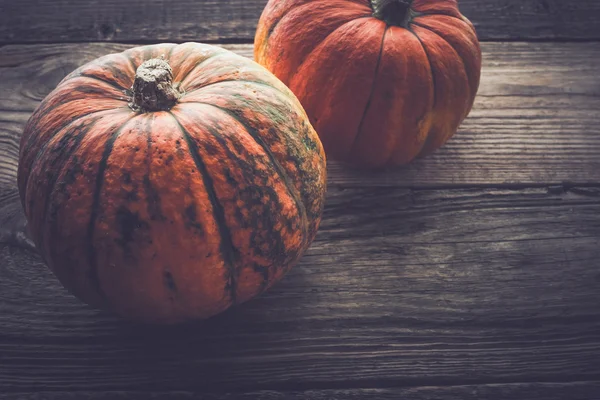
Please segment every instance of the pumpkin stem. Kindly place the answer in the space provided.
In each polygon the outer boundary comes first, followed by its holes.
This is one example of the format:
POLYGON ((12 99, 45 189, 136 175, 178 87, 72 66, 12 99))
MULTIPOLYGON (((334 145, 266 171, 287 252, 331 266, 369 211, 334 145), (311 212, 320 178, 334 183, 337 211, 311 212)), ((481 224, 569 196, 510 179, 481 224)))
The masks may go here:
POLYGON ((175 88, 172 83, 173 77, 172 70, 168 62, 163 59, 154 58, 146 61, 139 66, 136 72, 134 83, 131 89, 133 93, 132 100, 130 104, 131 108, 137 111, 147 112, 168 110, 176 104, 181 94, 175 88))
POLYGON ((385 22, 389 25, 398 26, 408 28, 410 21, 412 20, 413 14, 411 7, 413 0, 371 0, 371 6, 374 12, 373 16, 385 22))

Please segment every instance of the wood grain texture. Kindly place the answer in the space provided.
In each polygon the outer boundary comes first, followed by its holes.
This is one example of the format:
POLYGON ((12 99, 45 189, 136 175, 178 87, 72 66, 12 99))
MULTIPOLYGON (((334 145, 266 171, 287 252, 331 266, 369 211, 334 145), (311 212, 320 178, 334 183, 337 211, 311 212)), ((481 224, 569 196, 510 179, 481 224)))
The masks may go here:
POLYGON ((305 258, 282 282, 262 297, 203 323, 173 328, 152 329, 130 325, 84 306, 66 293, 32 252, 8 245, 0 249, 0 393, 42 391, 154 391, 175 390, 207 392, 276 390, 289 391, 431 386, 496 385, 512 383, 595 381, 600 375, 600 275, 597 261, 600 257, 600 187, 563 190, 535 188, 517 190, 499 189, 410 190, 399 188, 362 188, 330 190, 322 229, 305 258))
MULTIPOLYGON (((484 43, 484 70, 481 90, 474 110, 458 135, 441 151, 406 168, 375 174, 357 172, 331 163, 325 216, 316 240, 299 265, 266 295, 208 321, 169 329, 134 326, 84 306, 65 291, 29 246, 15 188, 16 164, 20 131, 35 106, 67 73, 87 60, 131 46, 105 43, 0 47, 0 237, 0 324, 0 399, 146 399, 150 398, 251 399, 454 399, 598 400, 600 372, 600 136, 599 128, 600 82, 595 69, 600 57, 600 43, 484 43)), ((230 47, 250 57, 251 45, 230 47)))
MULTIPOLYGON (((205 0, 201 1, 185 0, 174 2, 166 0, 110 0, 78 1, 62 0, 50 2, 41 2, 37 0, 5 0, 0 15, 0 43, 76 42, 93 41, 147 42, 156 41, 252 41, 258 20, 267 0, 205 0)), ((564 1, 554 0, 460 0, 459 4, 462 13, 472 20, 482 40, 517 39, 600 39, 600 27, 597 22, 600 17, 600 4, 595 0, 564 1)))
POLYGON ((265 391, 242 393, 211 394, 187 392, 70 392, 20 393, 22 394, 0 396, 4 400, 176 400, 185 400, 189 399, 200 400, 433 400, 497 400, 520 399, 569 400, 597 400, 600 389, 600 382, 577 382, 566 384, 544 383, 457 386, 404 388, 368 389, 325 390, 312 390, 299 392, 265 391))

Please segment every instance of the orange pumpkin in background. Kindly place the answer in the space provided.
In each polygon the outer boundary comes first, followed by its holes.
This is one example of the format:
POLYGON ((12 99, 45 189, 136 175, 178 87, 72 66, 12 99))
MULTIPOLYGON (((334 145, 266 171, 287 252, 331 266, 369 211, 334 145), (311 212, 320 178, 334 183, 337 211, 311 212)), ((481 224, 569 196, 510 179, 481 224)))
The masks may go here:
POLYGON ((270 0, 261 16, 255 40, 255 60, 278 76, 299 98, 322 141, 328 157, 365 167, 381 167, 408 163, 417 157, 429 154, 444 144, 456 131, 471 109, 479 86, 481 67, 481 53, 474 26, 459 11, 456 0, 270 0))
POLYGON ((271 73, 253 61, 216 46, 188 43, 179 45, 167 44, 138 47, 92 61, 70 74, 43 101, 28 121, 21 141, 18 180, 20 195, 33 239, 44 260, 67 289, 83 301, 134 320, 157 323, 169 323, 206 318, 253 298, 278 281, 298 261, 314 238, 322 215, 326 181, 325 157, 321 144, 297 98, 271 73))

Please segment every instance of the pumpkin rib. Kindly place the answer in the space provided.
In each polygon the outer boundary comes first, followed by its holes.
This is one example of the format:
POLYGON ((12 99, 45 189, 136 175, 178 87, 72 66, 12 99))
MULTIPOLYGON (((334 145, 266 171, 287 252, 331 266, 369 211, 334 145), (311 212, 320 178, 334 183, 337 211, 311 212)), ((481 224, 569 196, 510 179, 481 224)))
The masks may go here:
POLYGON ((122 53, 116 53, 116 55, 123 57, 132 69, 134 71, 136 71, 138 67, 135 63, 133 59, 129 56, 127 51, 126 51, 122 53))
MULTIPOLYGON (((273 33, 276 28, 279 24, 288 14, 294 10, 297 10, 305 6, 311 5, 315 1, 310 1, 300 5, 295 8, 291 6, 285 13, 281 15, 279 19, 274 22, 268 30, 264 40, 265 44, 269 40, 273 33)), ((368 4, 360 3, 350 0, 347 2, 358 5, 363 5, 369 7, 368 4)), ((357 19, 369 17, 374 17, 370 14, 354 18, 357 19)))
POLYGON ((332 35, 337 31, 342 28, 346 25, 351 23, 359 19, 370 18, 374 17, 371 15, 355 18, 342 24, 335 29, 327 35, 320 41, 308 52, 303 60, 299 64, 296 68, 290 75, 292 77, 296 76, 304 64, 309 60, 311 55, 332 35))
MULTIPOLYGON (((477 41, 477 36, 473 29, 468 29, 470 34, 465 33, 465 36, 470 38, 467 40, 473 41, 468 45, 473 45, 479 54, 474 59, 476 63, 476 66, 470 66, 470 63, 466 62, 465 59, 453 44, 442 34, 437 31, 438 27, 433 28, 431 23, 429 26, 421 22, 417 22, 416 25, 435 34, 440 37, 448 43, 458 55, 462 62, 467 76, 467 81, 469 88, 470 96, 471 100, 468 107, 465 112, 465 119, 472 109, 479 86, 480 81, 480 77, 481 59, 480 47, 477 41), (471 82, 471 76, 476 76, 475 82, 471 82)), ((471 25, 466 21, 462 21, 455 18, 450 18, 451 21, 458 21, 462 29, 465 27, 471 28, 471 25)), ((433 20, 432 22, 441 23, 444 25, 451 24, 451 22, 442 20, 433 20)))
MULTIPOLYGON (((294 10, 294 7, 292 6, 280 16, 280 18, 275 21, 274 22, 269 28, 266 35, 265 36, 264 43, 268 42, 269 39, 280 22, 293 10, 294 10)), ((301 5, 297 7, 300 8, 307 5, 311 5, 314 1, 308 1, 307 3, 301 4, 301 5)))
POLYGON ((224 209, 217 196, 213 181, 209 174, 205 164, 199 154, 197 145, 189 133, 173 113, 169 111, 168 113, 172 116, 180 130, 188 147, 188 150, 201 176, 213 210, 213 214, 221 239, 221 244, 220 248, 223 259, 229 271, 229 280, 225 289, 229 291, 232 304, 235 305, 237 301, 237 271, 235 262, 236 256, 236 251, 230 230, 226 222, 225 213, 224 209))
MULTIPOLYGON (((44 227, 46 226, 47 218, 52 196, 57 182, 63 170, 59 168, 58 170, 52 169, 52 173, 48 179, 48 186, 45 195, 44 209, 39 222, 39 226, 43 228, 35 230, 40 234, 35 238, 38 245, 44 253, 44 248, 43 244, 44 240, 44 227)), ((90 120, 90 125, 83 129, 75 136, 73 145, 64 153, 60 155, 67 160, 70 160, 72 156, 78 149, 80 144, 84 137, 101 117, 99 117, 91 121, 90 120)), ((52 141, 52 140, 62 133, 63 137, 67 137, 69 133, 81 128, 80 126, 74 127, 71 128, 69 125, 51 138, 40 150, 39 156, 33 160, 30 170, 29 177, 31 175, 37 162, 45 157, 52 141)), ((24 188, 28 188, 26 183, 24 188)), ((28 211, 31 207, 26 207, 28 211)))
MULTIPOLYGON (((286 93, 284 93, 278 88, 266 82, 257 81, 246 79, 226 79, 222 80, 209 83, 203 86, 198 87, 184 94, 191 94, 206 88, 223 83, 237 82, 253 84, 257 84, 271 88, 275 90, 281 94, 286 95, 286 93)), ((191 101, 185 101, 184 103, 195 103, 206 104, 201 102, 191 101)))
POLYGON ((146 45, 142 53, 142 59, 145 60, 149 60, 153 58, 153 50, 152 45, 146 45))
MULTIPOLYGON (((183 95, 188 92, 185 89, 185 80, 195 71, 208 61, 221 55, 227 55, 227 53, 225 52, 215 52, 215 53, 203 60, 195 66, 183 77, 179 80, 179 88, 183 91, 183 95)), ((195 88, 192 92, 196 90, 195 88)))
POLYGON ((130 79, 130 74, 123 71, 124 65, 119 65, 118 57, 122 59, 135 71, 136 69, 135 65, 130 58, 125 56, 121 53, 114 53, 103 56, 99 59, 84 65, 65 77, 60 83, 61 85, 65 82, 69 81, 78 77, 90 77, 106 83, 111 84, 116 88, 120 90, 128 90, 128 87, 117 83, 117 82, 106 80, 92 74, 84 72, 86 68, 97 66, 105 66, 110 72, 109 76, 119 77, 116 79, 124 82, 130 79))
POLYGON ((176 44, 170 48, 166 56, 166 59, 170 60, 171 56, 172 56, 173 52, 178 46, 178 44, 176 44))
MULTIPOLYGON (((232 211, 229 207, 240 207, 234 203, 236 197, 252 207, 250 202, 255 201, 257 206, 269 209, 277 209, 285 203, 284 197, 288 197, 295 211, 290 215, 292 220, 298 220, 300 228, 295 234, 302 234, 300 217, 295 205, 293 197, 286 193, 288 189, 283 181, 277 182, 277 186, 283 187, 284 192, 277 191, 274 186, 265 186, 261 191, 261 199, 248 199, 248 189, 256 186, 255 178, 252 171, 252 167, 248 168, 254 159, 265 167, 268 172, 269 180, 278 176, 272 172, 272 168, 268 158, 257 145, 252 151, 253 155, 238 153, 241 149, 235 149, 238 137, 250 150, 253 141, 252 137, 241 132, 238 121, 220 109, 215 112, 214 108, 200 102, 186 103, 187 107, 173 112, 187 125, 193 123, 200 127, 200 131, 208 133, 223 150, 225 159, 232 160, 238 160, 244 164, 238 164, 239 168, 224 166, 223 175, 233 189, 238 185, 247 186, 233 196, 233 204, 224 206, 228 218, 233 211, 234 221, 228 220, 231 231, 237 233, 236 238, 240 238, 237 227, 244 229, 244 214, 236 214, 242 210, 232 211), (218 121, 227 122, 228 129, 237 132, 235 136, 223 135, 213 124, 212 118, 218 121), (202 110, 195 117, 190 116, 192 107, 196 110, 202 110), (240 173, 235 179, 231 174, 233 169, 238 169, 240 173), (186 115, 185 121, 181 116, 186 115)), ((259 231, 250 232, 248 248, 244 248, 247 244, 234 242, 238 254, 248 254, 243 250, 250 250, 257 251, 256 256, 265 257, 272 263, 267 265, 264 260, 252 262, 251 269, 261 276, 260 284, 256 281, 258 292, 262 293, 271 283, 276 275, 275 271, 271 272, 277 265, 281 265, 278 258, 292 249, 286 241, 287 235, 276 229, 277 221, 263 222, 262 228, 263 238, 269 242, 255 242, 253 238, 257 238, 261 236, 259 231), (258 248, 253 250, 252 243, 258 248), (267 248, 262 247, 266 244, 267 248)), ((243 285, 244 277, 248 277, 249 263, 238 264, 238 289, 237 294, 240 302, 247 298, 247 285, 243 285)), ((251 218, 265 218, 258 212, 251 218)), ((305 237, 300 235, 300 247, 305 237)))
MULTIPOLYGON (((393 149, 386 164, 393 164, 396 155, 400 146, 401 141, 398 140, 398 137, 395 137, 393 149)), ((429 114, 433 108, 435 98, 431 98, 431 109, 427 109, 419 116, 417 124, 417 130, 419 129, 418 126, 419 122, 425 121, 428 117, 428 113, 429 114)), ((419 153, 423 149, 426 143, 427 138, 419 144, 419 153)), ((430 87, 432 93, 435 97, 435 87, 433 83, 433 78, 432 80, 432 84, 430 87)), ((427 53, 424 53, 426 56, 429 64, 431 65, 427 53)), ((430 65, 430 75, 433 76, 433 72, 430 65)), ((418 44, 422 47, 420 40, 418 44)), ((410 29, 406 29, 410 33, 410 29)))
MULTIPOLYGON (((40 254, 44 254, 48 251, 48 258, 52 259, 52 241, 58 229, 57 225, 59 221, 55 218, 51 218, 48 222, 48 217, 57 211, 50 211, 57 208, 55 201, 57 193, 63 192, 67 183, 63 180, 57 185, 59 179, 68 168, 73 168, 72 162, 78 166, 78 162, 76 154, 83 140, 101 118, 101 117, 91 121, 87 129, 75 137, 76 142, 65 157, 65 165, 68 167, 64 167, 58 169, 47 189, 47 193, 46 201, 40 224, 41 228, 37 231, 39 232, 40 254)), ((74 285, 67 285, 72 289, 74 285)))
POLYGON ((92 205, 90 211, 90 219, 86 236, 88 245, 87 251, 90 268, 88 272, 88 278, 96 290, 98 295, 108 303, 110 302, 101 286, 101 282, 98 273, 98 269, 96 251, 93 243, 94 235, 100 204, 100 200, 101 192, 105 176, 105 172, 109 158, 116 140, 127 125, 133 120, 141 114, 136 114, 127 119, 119 128, 115 130, 111 136, 104 145, 104 150, 100 160, 92 195, 92 205))
POLYGON ((370 7, 370 0, 341 0, 347 2, 354 4, 363 5, 363 6, 370 7))
MULTIPOLYGON (((172 66, 173 70, 173 85, 180 85, 182 81, 188 77, 195 69, 197 65, 193 65, 185 74, 182 78, 176 80, 176 76, 180 73, 180 71, 183 67, 185 60, 192 57, 195 52, 197 52, 198 48, 200 44, 193 42, 186 42, 177 45, 173 47, 169 55, 168 62, 172 66), (175 56, 173 54, 177 48, 182 53, 175 56), (172 64, 176 64, 176 67, 174 69, 172 64)), ((201 61, 202 63, 215 55, 215 53, 209 57, 201 61)))
MULTIPOLYGON (((476 33, 474 27, 461 18, 459 18, 456 16, 448 13, 436 12, 430 12, 428 13, 419 13, 414 17, 417 18, 431 16, 446 16, 455 19, 464 23, 465 23, 472 32, 472 33, 476 35, 476 33)), ((422 27, 422 26, 417 23, 413 20, 412 22, 411 20, 411 24, 415 24, 422 27)))
MULTIPOLYGON (((149 44, 141 47, 136 50, 142 50, 141 53, 136 54, 141 55, 141 59, 142 63, 151 59, 158 58, 160 59, 164 57, 165 62, 169 60, 169 55, 174 47, 177 47, 177 44, 171 43, 162 43, 158 44, 149 44), (168 50, 165 54, 164 51, 167 46, 169 46, 168 50)), ((129 49, 132 53, 136 49, 129 49)))
MULTIPOLYGON (((24 129, 25 133, 30 133, 32 127, 36 128, 36 135, 24 134, 21 139, 20 151, 27 154, 31 149, 31 147, 39 141, 39 132, 41 131, 38 126, 37 126, 44 115, 49 113, 50 102, 43 100, 38 106, 27 123, 24 129)), ((77 116, 67 121, 58 128, 55 133, 65 128, 70 124, 95 113, 97 113, 116 110, 116 107, 111 109, 95 110, 77 116)), ((68 99, 60 105, 65 105, 71 102, 81 100, 76 98, 77 99, 68 99)), ((110 99, 114 101, 118 99, 110 99)), ((48 139, 50 140, 52 136, 48 139)))
POLYGON ((152 155, 151 151, 152 145, 152 130, 151 128, 152 124, 155 120, 155 115, 151 113, 151 115, 147 122, 148 122, 146 138, 146 146, 147 150, 146 159, 146 176, 143 181, 144 192, 148 200, 146 205, 148 214, 151 218, 162 219, 166 218, 162 214, 160 197, 150 180, 152 160, 152 155))
MULTIPOLYGON (((46 148, 54 137, 62 131, 70 126, 70 125, 80 121, 82 119, 98 113, 104 113, 106 112, 111 113, 115 111, 115 109, 110 110, 106 110, 92 111, 88 113, 79 116, 74 119, 67 122, 59 127, 38 150, 32 160, 31 164, 30 164, 28 173, 21 178, 25 180, 22 183, 22 187, 24 190, 27 186, 34 164, 39 157, 44 148, 46 148)), ((25 144, 21 147, 27 146, 27 143, 31 143, 31 137, 25 144)))
POLYGON ((136 71, 142 63, 146 60, 153 58, 151 53, 147 53, 152 50, 148 48, 152 45, 146 45, 142 46, 125 50, 123 53, 119 53, 119 55, 123 55, 127 60, 134 71, 136 71), (135 58, 136 55, 141 55, 140 59, 141 63, 136 65, 135 58), (142 53, 135 52, 143 49, 142 53))
MULTIPOLYGON (((428 61, 432 79, 433 90, 432 109, 430 110, 434 110, 436 105, 437 95, 435 75, 433 69, 433 64, 431 60, 430 56, 425 47, 420 37, 413 30, 409 28, 408 30, 417 38, 422 47, 428 61)), ((431 134, 431 130, 427 133, 427 137, 424 141, 420 151, 415 158, 417 158, 421 156, 426 148, 433 138, 431 134)))
MULTIPOLYGON (((165 57, 165 61, 166 59, 169 64, 170 64, 169 60, 170 62, 173 53, 175 49, 176 48, 180 45, 176 44, 172 46, 171 47, 167 53, 165 57)), ((173 74, 174 76, 174 73, 173 74)))
POLYGON ((375 90, 375 82, 379 73, 380 66, 384 48, 385 38, 390 26, 386 24, 386 27, 382 36, 381 45, 378 57, 376 64, 374 76, 371 86, 370 93, 362 115, 358 125, 357 132, 353 139, 349 154, 352 154, 355 146, 357 142, 357 138, 361 135, 365 118, 370 108, 375 90))
POLYGON ((465 71, 466 78, 466 83, 469 90, 469 97, 473 97, 473 88, 472 88, 468 78, 469 76, 467 67, 464 59, 452 44, 444 37, 433 30, 420 23, 414 22, 413 23, 421 28, 426 30, 432 33, 440 38, 446 42, 453 50, 462 64, 465 71))
POLYGON ((194 103, 207 105, 220 110, 228 115, 242 125, 248 134, 264 151, 273 165, 277 173, 281 178, 287 189, 289 194, 295 202, 299 212, 300 212, 302 223, 303 242, 307 241, 308 233, 308 220, 306 206, 301 199, 299 194, 285 170, 265 143, 256 132, 256 130, 250 126, 240 118, 232 111, 216 105, 202 102, 195 101, 190 103, 194 103))
POLYGON ((127 60, 134 71, 136 71, 138 67, 135 63, 133 59, 131 57, 127 57, 126 56, 127 60))
POLYGON ((68 78, 69 81, 75 79, 80 78, 84 78, 93 80, 107 84, 120 91, 126 91, 129 89, 110 81, 91 75, 83 73, 82 73, 80 74, 69 79, 68 78))

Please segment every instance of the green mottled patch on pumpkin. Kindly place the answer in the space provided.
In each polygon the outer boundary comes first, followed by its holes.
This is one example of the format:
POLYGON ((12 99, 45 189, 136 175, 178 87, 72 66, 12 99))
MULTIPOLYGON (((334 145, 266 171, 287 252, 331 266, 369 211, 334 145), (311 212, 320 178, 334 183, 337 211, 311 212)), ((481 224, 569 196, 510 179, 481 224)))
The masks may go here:
POLYGON ((317 143, 313 140, 307 135, 302 135, 302 139, 301 137, 302 142, 308 150, 314 151, 315 150, 318 148, 317 143))

